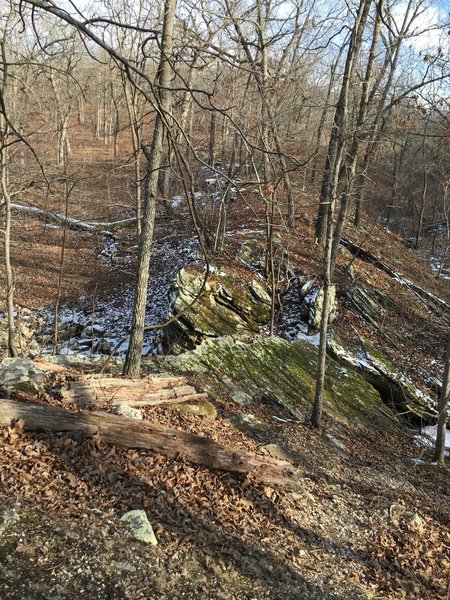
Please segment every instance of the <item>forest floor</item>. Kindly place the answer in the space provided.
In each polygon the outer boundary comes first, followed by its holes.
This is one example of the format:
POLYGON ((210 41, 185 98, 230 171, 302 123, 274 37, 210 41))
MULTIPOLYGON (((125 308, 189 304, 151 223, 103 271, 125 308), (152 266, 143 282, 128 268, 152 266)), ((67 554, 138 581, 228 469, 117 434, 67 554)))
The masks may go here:
MULTIPOLYGON (((413 432, 395 435, 359 428, 356 424, 337 422, 327 415, 322 431, 311 430, 306 424, 284 423, 274 419, 274 406, 260 405, 255 416, 267 425, 266 438, 257 440, 234 429, 227 420, 233 410, 232 402, 218 403, 218 418, 212 420, 164 408, 145 409, 145 416, 152 421, 207 436, 226 445, 262 452, 262 445, 282 442, 304 475, 301 487, 293 491, 282 490, 145 451, 128 450, 69 435, 23 433, 19 426, 0 431, 0 599, 129 599, 237 599, 384 599, 448 600, 450 596, 450 472, 433 464, 430 450, 418 444, 413 432), (131 539, 119 516, 134 508, 146 509, 160 544, 152 548, 131 539)), ((351 258, 341 255, 337 275, 338 294, 359 283, 378 289, 395 298, 395 306, 376 330, 342 305, 334 329, 349 349, 357 350, 358 334, 363 334, 423 390, 429 377, 441 378, 446 330, 443 323, 412 297, 409 290, 375 267, 357 258, 353 280, 343 272, 351 258)), ((117 339, 127 330, 136 245, 135 232, 123 230, 118 236, 120 260, 109 262, 101 258, 102 239, 78 231, 67 235, 62 296, 64 310, 111 308, 104 319, 117 339)), ((12 251, 16 280, 16 301, 19 306, 47 309, 55 304, 62 231, 20 215, 15 220, 12 251)), ((389 266, 449 303, 450 281, 437 277, 422 258, 399 237, 379 226, 347 230, 346 236, 382 258, 389 266)), ((230 204, 223 256, 212 259, 218 268, 237 269, 236 250, 242 242, 263 235, 265 226, 259 199, 247 195, 246 202, 230 204)), ((159 215, 155 238, 154 274, 181 266, 175 245, 166 245, 167 238, 183 242, 187 263, 197 253, 189 215, 183 206, 173 218, 159 215)), ((313 243, 313 212, 300 208, 296 229, 278 232, 297 272, 320 276, 322 265, 321 249, 313 243)), ((83 373, 66 368, 56 372, 40 402, 60 406, 59 386, 83 373)), ((76 208, 84 219, 115 219, 106 208, 113 202, 97 202, 91 216, 86 213, 91 201, 88 196, 76 208)), ((167 279, 152 291, 158 300, 155 320, 163 318, 171 300, 167 279)), ((276 328, 284 335, 286 323, 280 315, 276 328)), ((206 223, 210 217, 207 205, 201 215, 206 223)), ((286 299, 285 312, 297 310, 286 299)))
MULTIPOLYGON (((7 599, 76 599, 148 599, 209 598, 238 599, 282 598, 351 600, 405 598, 421 600, 447 599, 450 581, 450 539, 449 470, 432 465, 432 453, 407 432, 402 436, 372 431, 326 417, 322 432, 302 424, 282 422, 282 410, 261 402, 254 415, 267 426, 264 439, 239 432, 226 420, 233 411, 232 400, 219 402, 216 420, 181 413, 175 408, 146 408, 145 419, 175 428, 204 435, 231 447, 264 452, 264 444, 282 443, 302 473, 302 483, 293 490, 284 490, 250 481, 240 476, 214 471, 147 451, 123 449, 69 434, 24 433, 19 426, 1 430, 0 478, 2 490, 0 497, 0 539, 0 597, 7 599), (145 509, 160 543, 155 548, 133 539, 118 518, 131 509, 145 509)), ((39 402, 60 406, 59 385, 82 374, 61 366, 39 402)))

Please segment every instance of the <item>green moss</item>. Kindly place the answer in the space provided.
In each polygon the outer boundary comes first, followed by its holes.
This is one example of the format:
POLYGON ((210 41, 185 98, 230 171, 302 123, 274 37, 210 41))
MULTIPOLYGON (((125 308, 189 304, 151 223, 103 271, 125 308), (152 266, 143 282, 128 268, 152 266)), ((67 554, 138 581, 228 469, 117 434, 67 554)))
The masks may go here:
POLYGON ((207 282, 202 292, 202 277, 190 273, 183 269, 178 274, 175 287, 176 297, 174 304, 174 313, 181 315, 178 323, 171 325, 167 333, 167 340, 169 348, 178 350, 194 348, 204 337, 215 337, 231 335, 249 339, 253 333, 258 332, 261 324, 267 323, 270 318, 270 297, 264 286, 254 281, 250 284, 243 283, 240 278, 227 274, 218 276, 218 279, 207 282), (197 300, 192 304, 198 295, 197 300))
MULTIPOLYGON (((255 397, 266 395, 276 397, 277 401, 293 413, 309 413, 312 405, 314 396, 317 353, 316 348, 304 341, 288 342, 279 338, 274 337, 249 344, 240 343, 228 338, 223 338, 205 341, 195 350, 176 357, 165 357, 163 367, 174 373, 200 376, 225 394, 238 388, 255 397)), ((328 359, 325 398, 325 409, 334 416, 366 426, 388 430, 392 430, 398 427, 395 416, 383 403, 377 391, 355 371, 344 368, 332 359, 328 359)))

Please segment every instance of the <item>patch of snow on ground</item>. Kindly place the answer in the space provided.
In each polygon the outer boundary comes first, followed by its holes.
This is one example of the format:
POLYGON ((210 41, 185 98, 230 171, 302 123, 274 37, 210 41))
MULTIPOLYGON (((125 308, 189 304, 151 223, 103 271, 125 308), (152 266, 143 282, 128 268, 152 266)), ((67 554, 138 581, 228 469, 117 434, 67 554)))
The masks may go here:
MULTIPOLYGON (((62 304, 59 311, 59 319, 62 335, 67 329, 63 326, 77 325, 81 333, 61 342, 60 354, 70 355, 74 353, 83 355, 100 354, 108 354, 120 343, 115 354, 123 358, 128 348, 127 336, 131 325, 134 294, 133 284, 129 283, 109 298, 98 298, 92 308, 92 299, 80 297, 76 308, 62 304)), ((171 288, 180 269, 192 262, 198 251, 198 241, 194 238, 188 238, 175 235, 170 235, 155 241, 149 281, 145 325, 152 325, 165 322, 169 316, 171 305, 171 288), (165 267, 158 269, 158 264, 165 267)), ((145 332, 143 351, 144 355, 161 353, 161 329, 156 329, 145 332)), ((47 323, 46 334, 50 343, 53 326, 53 306, 38 311, 47 323)), ((53 351, 52 346, 49 342, 44 351, 53 351)))
MULTIPOLYGON (((420 435, 416 436, 415 440, 418 445, 424 447, 433 447, 435 446, 437 431, 437 425, 433 426, 428 426, 421 429, 420 435)), ((446 454, 450 456, 450 429, 446 429, 445 442, 446 454)))

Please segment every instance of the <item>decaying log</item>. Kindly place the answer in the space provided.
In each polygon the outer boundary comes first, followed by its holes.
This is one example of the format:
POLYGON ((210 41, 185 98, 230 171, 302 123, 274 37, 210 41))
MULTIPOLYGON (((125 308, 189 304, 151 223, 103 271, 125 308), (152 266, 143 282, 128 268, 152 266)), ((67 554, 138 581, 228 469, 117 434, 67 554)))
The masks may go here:
POLYGON ((71 382, 68 390, 63 391, 63 400, 67 403, 75 403, 80 407, 102 407, 119 404, 127 404, 131 406, 150 406, 191 401, 201 401, 207 399, 207 393, 198 393, 194 387, 186 384, 187 380, 182 377, 173 377, 171 378, 137 379, 105 378, 93 379, 71 382))
POLYGON ((100 387, 98 388, 119 387, 144 387, 148 389, 156 390, 182 386, 187 384, 187 379, 184 377, 155 377, 150 379, 140 378, 135 379, 114 377, 98 377, 94 378, 71 382, 71 386, 75 387, 80 384, 88 384, 90 388, 100 387))
POLYGON ((169 458, 180 457, 188 461, 216 470, 245 474, 258 481, 284 486, 295 486, 299 481, 299 473, 291 463, 268 457, 263 459, 246 451, 221 445, 208 438, 144 421, 133 420, 103 412, 88 412, 72 413, 64 409, 18 402, 8 399, 0 399, 0 426, 5 427, 10 426, 15 421, 23 419, 25 431, 48 431, 57 432, 70 431, 92 437, 97 436, 104 443, 130 448, 145 449, 163 454, 169 458))

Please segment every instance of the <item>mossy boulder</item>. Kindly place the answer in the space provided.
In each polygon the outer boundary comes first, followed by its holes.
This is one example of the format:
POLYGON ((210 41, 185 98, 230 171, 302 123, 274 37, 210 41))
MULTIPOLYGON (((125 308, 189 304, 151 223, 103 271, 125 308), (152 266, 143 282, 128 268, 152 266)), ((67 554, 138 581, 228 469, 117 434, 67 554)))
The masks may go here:
MULTIPOLYGON (((209 385, 210 393, 229 397, 233 390, 240 389, 254 398, 267 396, 276 397, 277 401, 293 414, 309 414, 314 399, 317 348, 302 340, 291 342, 275 337, 248 343, 236 341, 229 337, 224 337, 205 341, 193 351, 177 356, 169 356, 163 359, 165 369, 173 373, 196 376, 209 385)), ((399 426, 396 416, 382 401, 378 392, 354 370, 345 368, 330 357, 327 362, 325 402, 325 410, 340 419, 364 426, 386 430, 395 430, 399 426)))
MULTIPOLYGON (((307 304, 308 308, 308 324, 312 330, 319 330, 323 311, 324 293, 323 287, 320 287, 313 290, 304 300, 307 304)), ((329 314, 329 323, 331 324, 335 320, 337 307, 336 306, 336 286, 330 286, 329 307, 330 307, 329 314)))
POLYGON ((178 274, 174 288, 173 314, 180 314, 179 319, 169 327, 166 333, 166 344, 170 350, 176 353, 180 351, 193 348, 206 338, 230 335, 248 340, 261 326, 270 320, 271 300, 269 293, 264 284, 254 280, 249 283, 243 282, 238 276, 222 273, 218 273, 213 280, 207 282, 203 288, 203 277, 181 269, 178 274), (199 296, 195 303, 191 306, 196 296, 199 296))
POLYGON ((189 403, 182 403, 174 406, 175 410, 181 413, 204 417, 213 420, 217 419, 217 410, 212 402, 206 401, 207 402, 189 403))

